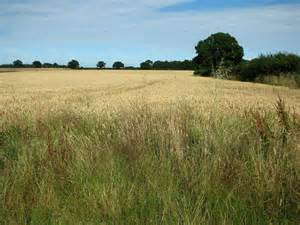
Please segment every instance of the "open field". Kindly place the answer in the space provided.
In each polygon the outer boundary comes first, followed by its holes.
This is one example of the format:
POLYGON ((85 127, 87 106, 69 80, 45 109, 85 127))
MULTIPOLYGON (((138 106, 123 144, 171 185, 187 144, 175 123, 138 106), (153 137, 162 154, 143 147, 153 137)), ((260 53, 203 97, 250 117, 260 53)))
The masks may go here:
POLYGON ((120 71, 34 70, 0 74, 0 224, 8 225, 17 224, 224 224, 300 224, 300 170, 299 166, 300 144, 300 90, 259 84, 194 77, 191 72, 173 71, 120 71))
POLYGON ((106 109, 106 107, 117 107, 120 105, 125 106, 130 102, 142 99, 152 104, 169 104, 176 103, 181 100, 188 101, 207 110, 209 108, 215 108, 226 111, 238 111, 246 108, 253 107, 272 108, 279 94, 285 100, 288 105, 294 108, 298 112, 300 112, 300 91, 283 87, 276 87, 267 85, 232 81, 226 81, 209 78, 201 78, 192 76, 192 72, 156 71, 86 71, 56 70, 42 71, 38 70, 36 71, 27 71, 15 73, 2 73, 0 77, 0 100, 1 106, 8 110, 14 111, 20 107, 25 110, 33 110, 38 109, 43 111, 63 107, 78 107, 96 111, 106 109))

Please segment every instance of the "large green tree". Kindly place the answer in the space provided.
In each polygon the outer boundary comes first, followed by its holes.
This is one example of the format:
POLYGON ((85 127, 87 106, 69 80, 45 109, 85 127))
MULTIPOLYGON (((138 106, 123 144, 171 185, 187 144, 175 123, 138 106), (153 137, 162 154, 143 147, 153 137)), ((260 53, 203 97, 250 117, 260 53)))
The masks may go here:
POLYGON ((244 54, 244 49, 240 46, 238 42, 234 37, 227 33, 223 33, 218 33, 213 34, 206 39, 199 42, 195 48, 198 55, 194 58, 194 63, 198 65, 199 67, 204 68, 209 72, 209 74, 213 73, 221 64, 226 67, 230 67, 238 64, 242 61, 244 54))

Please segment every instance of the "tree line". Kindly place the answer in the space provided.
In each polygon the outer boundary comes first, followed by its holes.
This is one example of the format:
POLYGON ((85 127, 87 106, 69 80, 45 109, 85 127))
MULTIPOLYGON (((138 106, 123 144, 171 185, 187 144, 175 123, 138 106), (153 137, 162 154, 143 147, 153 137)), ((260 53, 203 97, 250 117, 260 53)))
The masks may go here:
POLYGON ((154 62, 150 60, 146 60, 146 61, 141 63, 140 66, 141 69, 148 70, 193 70, 197 67, 196 66, 192 60, 176 61, 156 61, 154 62))
POLYGON ((12 62, 14 63, 11 64, 4 64, 0 65, 1 68, 67 68, 67 66, 65 65, 60 65, 56 63, 42 63, 39 61, 35 61, 31 63, 33 64, 25 64, 20 60, 19 59, 12 62))
MULTIPOLYGON (((176 61, 155 61, 147 60, 144 62, 140 63, 140 67, 127 66, 122 62, 121 61, 117 61, 113 63, 111 68, 107 68, 106 66, 107 64, 103 61, 101 61, 97 62, 96 67, 98 69, 118 69, 116 70, 125 69, 131 69, 154 70, 194 70, 196 66, 192 60, 176 61)), ((59 68, 82 69, 94 69, 96 68, 92 68, 82 67, 80 64, 78 60, 73 59, 69 61, 67 65, 60 65, 56 63, 50 64, 52 63, 42 63, 39 61, 35 61, 31 63, 33 64, 24 64, 20 59, 16 60, 11 64, 6 64, 0 65, 0 67, 5 68, 59 68)))

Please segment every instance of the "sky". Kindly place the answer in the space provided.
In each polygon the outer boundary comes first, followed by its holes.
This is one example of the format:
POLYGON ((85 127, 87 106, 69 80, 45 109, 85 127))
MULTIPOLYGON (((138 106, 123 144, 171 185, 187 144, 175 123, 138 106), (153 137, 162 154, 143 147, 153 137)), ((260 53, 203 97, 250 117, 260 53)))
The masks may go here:
POLYGON ((226 32, 232 34, 245 49, 245 58, 250 59, 255 57, 262 53, 266 54, 281 51, 300 54, 300 0, 176 0, 0 0, 0 64, 10 63, 16 59, 20 59, 25 63, 30 63, 35 60, 45 62, 65 64, 71 59, 76 59, 84 66, 95 66, 98 61, 103 60, 110 66, 115 61, 122 61, 127 66, 135 66, 146 59, 157 60, 177 60, 190 59, 195 56, 195 47, 198 42, 217 32, 226 32))

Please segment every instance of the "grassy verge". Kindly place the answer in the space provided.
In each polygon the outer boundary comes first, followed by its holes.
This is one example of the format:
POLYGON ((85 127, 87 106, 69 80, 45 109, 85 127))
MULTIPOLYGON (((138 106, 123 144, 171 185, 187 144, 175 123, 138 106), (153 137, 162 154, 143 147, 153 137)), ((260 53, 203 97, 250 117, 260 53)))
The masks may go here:
POLYGON ((99 114, 81 114, 70 111, 58 111, 39 118, 31 118, 28 114, 1 115, 0 146, 0 224, 8 225, 17 224, 272 224, 297 224, 300 219, 300 192, 299 169, 297 160, 299 155, 299 116, 289 112, 286 108, 283 101, 279 100, 272 111, 248 110, 237 115, 227 115, 215 113, 203 113, 186 104, 158 111, 147 104, 138 105, 129 110, 99 114))

